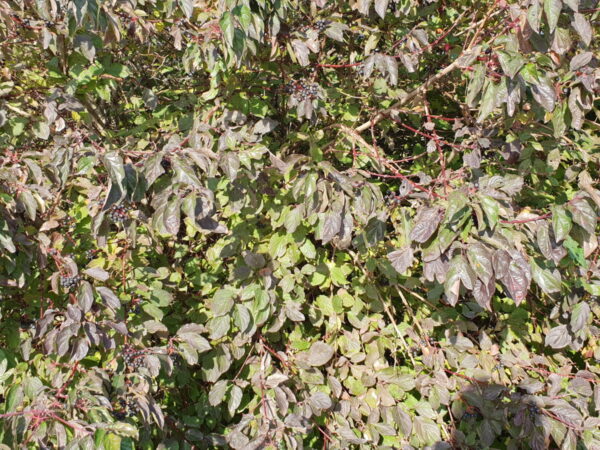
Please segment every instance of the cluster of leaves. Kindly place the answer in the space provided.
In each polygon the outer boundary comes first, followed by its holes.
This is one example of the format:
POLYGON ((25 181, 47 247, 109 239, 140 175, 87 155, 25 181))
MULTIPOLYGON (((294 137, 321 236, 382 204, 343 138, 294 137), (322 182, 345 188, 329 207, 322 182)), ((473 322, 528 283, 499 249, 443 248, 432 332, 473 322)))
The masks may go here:
POLYGON ((600 272, 599 257, 600 175, 600 64, 595 36, 600 10, 595 0, 460 1, 430 0, 130 1, 0 0, 0 444, 2 448, 436 448, 600 448, 600 272))

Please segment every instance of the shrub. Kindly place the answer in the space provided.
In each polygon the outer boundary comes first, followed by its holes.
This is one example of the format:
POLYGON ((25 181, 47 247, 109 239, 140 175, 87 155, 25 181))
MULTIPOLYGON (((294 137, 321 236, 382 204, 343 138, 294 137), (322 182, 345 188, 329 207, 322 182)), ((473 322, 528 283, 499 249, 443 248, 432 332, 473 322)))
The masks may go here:
POLYGON ((122 2, 91 0, 34 2, 0 1, 1 72, 0 95, 0 440, 6 448, 436 448, 600 448, 598 215, 600 210, 598 123, 599 64, 595 35, 600 11, 595 0, 473 1, 469 0, 227 1, 158 0, 122 2))

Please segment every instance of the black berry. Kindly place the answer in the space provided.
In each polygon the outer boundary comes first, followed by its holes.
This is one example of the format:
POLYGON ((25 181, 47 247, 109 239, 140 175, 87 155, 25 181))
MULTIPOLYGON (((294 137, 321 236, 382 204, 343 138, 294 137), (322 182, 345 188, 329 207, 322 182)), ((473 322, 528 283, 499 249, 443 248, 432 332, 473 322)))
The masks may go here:
POLYGON ((319 20, 315 22, 314 27, 314 28, 320 32, 323 32, 331 23, 331 21, 329 20, 319 20))
POLYGON ((77 274, 78 275, 70 276, 64 276, 64 275, 60 277, 60 282, 61 286, 67 290, 71 290, 75 288, 81 280, 81 276, 77 274))
POLYGON ((112 205, 109 211, 109 216, 112 222, 119 223, 124 221, 129 218, 129 211, 131 211, 131 207, 127 205, 122 204, 116 205, 112 205))

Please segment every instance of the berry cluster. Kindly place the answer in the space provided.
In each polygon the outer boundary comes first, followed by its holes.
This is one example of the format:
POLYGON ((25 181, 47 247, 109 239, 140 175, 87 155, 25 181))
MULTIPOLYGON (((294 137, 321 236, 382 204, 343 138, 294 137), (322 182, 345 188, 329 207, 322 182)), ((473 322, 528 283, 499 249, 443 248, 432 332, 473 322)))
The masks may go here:
POLYGON ((116 407, 113 407, 112 415, 118 420, 124 420, 125 418, 135 416, 137 413, 139 408, 137 404, 133 399, 125 398, 120 398, 117 402, 116 407))
POLYGON ((77 274, 78 275, 70 276, 61 276, 60 279, 60 283, 62 287, 68 289, 66 290, 71 290, 76 287, 81 280, 81 276, 77 274))
POLYGON ((300 80, 298 81, 291 81, 284 86, 284 92, 291 94, 297 98, 300 101, 307 99, 313 100, 318 96, 319 90, 319 85, 315 83, 311 83, 305 80, 300 80))
POLYGON ((93 259, 98 251, 99 250, 93 249, 89 249, 85 251, 85 258, 89 260, 93 259))
POLYGON ((139 368, 143 363, 143 355, 145 354, 145 350, 136 350, 133 346, 129 345, 125 345, 123 351, 123 360, 126 366, 135 369, 139 368))
POLYGON ((61 218, 59 222, 60 226, 64 228, 70 228, 74 226, 75 224, 75 220, 73 217, 69 216, 64 216, 66 217, 61 218))
POLYGON ((314 28, 320 32, 323 32, 332 22, 329 20, 319 20, 315 22, 314 27, 314 28))
POLYGON ((538 406, 534 404, 529 404, 528 406, 528 410, 531 415, 534 416, 538 415, 540 414, 540 410, 538 406))
POLYGON ((171 361, 175 367, 178 367, 182 365, 183 361, 181 354, 180 354, 175 346, 172 341, 170 341, 167 346, 167 353, 171 361))
POLYGON ((17 15, 15 14, 11 14, 11 16, 15 21, 19 22, 22 26, 27 27, 31 27, 31 19, 27 18, 21 18, 17 15))
POLYGON ((129 211, 131 211, 131 206, 123 204, 119 205, 115 204, 116 205, 112 205, 109 211, 109 216, 112 221, 116 223, 124 221, 129 218, 129 211))
POLYGON ((385 195, 384 199, 388 207, 394 207, 398 206, 401 202, 401 197, 396 194, 392 191, 390 191, 385 195))
POLYGON ((169 355, 169 356, 174 367, 179 367, 182 365, 183 361, 183 357, 178 353, 173 353, 169 355))

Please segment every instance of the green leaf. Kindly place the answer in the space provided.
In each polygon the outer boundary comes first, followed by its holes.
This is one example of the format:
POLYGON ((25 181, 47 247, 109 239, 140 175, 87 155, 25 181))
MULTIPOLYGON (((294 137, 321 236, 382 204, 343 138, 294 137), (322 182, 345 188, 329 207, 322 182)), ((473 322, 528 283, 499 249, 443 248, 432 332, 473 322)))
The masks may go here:
POLYGON ((470 266, 477 275, 478 278, 486 285, 493 276, 492 254, 486 247, 481 244, 470 244, 467 249, 467 256, 470 266))
POLYGON ((584 251, 574 239, 567 235, 563 243, 564 248, 567 249, 568 254, 570 258, 576 262, 577 264, 583 268, 588 268, 588 263, 584 255, 584 251))
POLYGON ((560 274, 557 270, 553 273, 548 270, 541 268, 535 261, 531 261, 531 267, 533 280, 537 283, 544 292, 548 294, 556 292, 560 292, 561 288, 561 278, 560 274))
POLYGON ((211 311, 215 317, 222 316, 226 314, 230 313, 233 307, 234 303, 233 299, 237 292, 230 288, 224 288, 218 290, 213 297, 210 306, 211 311))
POLYGON ((238 18, 242 29, 247 30, 252 20, 252 13, 250 9, 247 5, 242 5, 234 9, 234 13, 238 18))
POLYGON ((526 62, 525 58, 519 53, 499 50, 495 53, 498 55, 498 59, 504 72, 511 78, 514 78, 526 62))
POLYGON ((212 318, 207 322, 207 327, 210 332, 210 338, 214 340, 220 339, 226 335, 229 331, 231 324, 231 319, 229 315, 223 315, 212 318))
POLYGON ((223 400, 225 396, 227 390, 228 384, 227 380, 219 380, 212 386, 208 394, 208 398, 210 405, 214 406, 218 406, 223 400))
POLYGON ((220 27, 222 31, 225 41, 231 48, 233 45, 234 31, 234 27, 231 12, 225 11, 219 22, 220 27))
POLYGON ((544 0, 544 10, 549 28, 550 33, 554 32, 558 22, 560 15, 562 7, 562 0, 544 0))
POLYGON ((121 156, 116 152, 109 152, 104 155, 102 159, 105 167, 113 183, 119 186, 123 191, 123 181, 125 178, 125 171, 123 166, 123 162, 121 156))
POLYGON ((178 333, 178 337, 184 341, 192 347, 199 353, 205 352, 211 350, 211 346, 207 340, 199 334, 195 332, 181 332, 183 333, 178 333))
POLYGON ((49 138, 50 134, 50 130, 49 125, 45 122, 39 121, 41 122, 36 122, 33 126, 33 131, 36 137, 43 140, 47 140, 49 138))
POLYGON ((185 15, 188 19, 192 17, 193 12, 194 8, 194 0, 178 0, 181 9, 185 15))
POLYGON ((498 222, 499 218, 500 205, 495 199, 489 196, 485 195, 481 195, 479 196, 482 208, 484 212, 489 225, 491 229, 494 229, 498 222))
POLYGON ((555 236, 556 241, 559 242, 563 241, 568 235, 572 227, 572 221, 566 209, 562 206, 554 206, 552 210, 552 226, 555 236))
POLYGON ((475 100, 477 96, 481 91, 484 85, 486 79, 485 74, 485 67, 481 64, 477 64, 473 72, 467 88, 466 102, 469 106, 473 107, 476 105, 475 100))
POLYGON ((18 195, 19 200, 25 208, 26 213, 30 220, 34 221, 36 217, 37 207, 37 203, 31 192, 27 190, 22 190, 18 195))
POLYGON ((115 77, 124 78, 128 78, 131 73, 127 66, 119 63, 110 63, 110 64, 103 66, 104 72, 115 77))
POLYGON ((482 123, 492 112, 496 108, 498 99, 498 95, 500 88, 500 84, 495 83, 488 80, 484 89, 484 92, 479 110, 479 114, 477 120, 478 123, 482 123))
POLYGON ((427 419, 417 415, 413 421, 413 428, 415 435, 418 440, 420 449, 430 445, 432 445, 437 442, 441 440, 441 434, 440 429, 431 419, 427 419))

